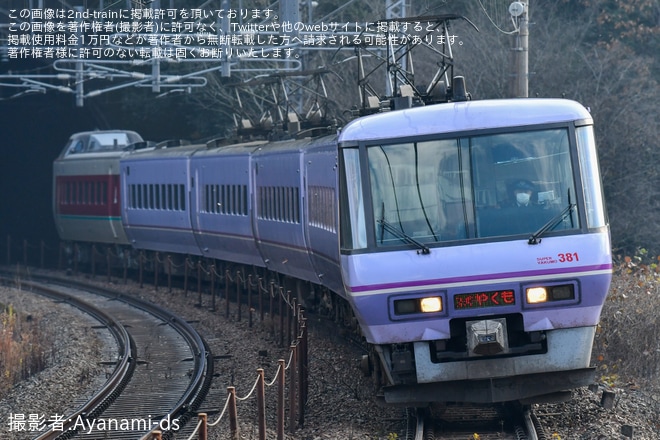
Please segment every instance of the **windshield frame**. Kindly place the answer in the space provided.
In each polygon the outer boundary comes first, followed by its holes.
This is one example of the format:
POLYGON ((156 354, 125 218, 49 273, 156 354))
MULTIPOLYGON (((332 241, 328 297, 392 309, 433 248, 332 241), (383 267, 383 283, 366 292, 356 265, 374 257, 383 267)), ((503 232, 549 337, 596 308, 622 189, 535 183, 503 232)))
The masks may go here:
MULTIPOLYGON (((363 182, 361 188, 361 198, 365 224, 359 229, 365 229, 366 243, 363 241, 356 246, 348 240, 342 242, 342 252, 347 253, 371 251, 389 251, 415 248, 414 244, 403 238, 398 243, 385 246, 378 243, 379 229, 378 224, 382 224, 382 213, 374 212, 374 203, 368 153, 368 148, 434 141, 454 141, 459 147, 463 143, 470 143, 475 137, 534 132, 559 129, 566 131, 568 144, 567 148, 572 192, 568 203, 577 205, 573 212, 577 226, 569 229, 543 231, 542 236, 574 235, 586 232, 587 225, 582 180, 580 176, 581 169, 577 151, 576 126, 593 125, 582 121, 569 121, 566 122, 509 127, 484 130, 477 130, 390 139, 385 142, 381 139, 358 142, 358 145, 340 145, 340 149, 358 148, 360 154, 352 156, 359 156, 359 165, 363 182)), ((472 243, 495 242, 528 239, 535 230, 517 234, 478 237, 476 233, 467 233, 466 237, 452 240, 424 241, 424 245, 432 248, 463 245, 472 243)), ((470 190, 474 191, 472 151, 468 146, 468 158, 458 159, 463 162, 467 160, 470 165, 468 172, 470 190)), ((467 197, 471 197, 471 212, 466 216, 477 216, 475 196, 474 192, 467 197)), ((344 152, 340 156, 344 167, 344 152)), ((346 207, 346 197, 341 206, 346 207)), ((340 179, 341 184, 345 185, 344 179, 340 179)), ((347 192, 344 187, 343 194, 347 192)))

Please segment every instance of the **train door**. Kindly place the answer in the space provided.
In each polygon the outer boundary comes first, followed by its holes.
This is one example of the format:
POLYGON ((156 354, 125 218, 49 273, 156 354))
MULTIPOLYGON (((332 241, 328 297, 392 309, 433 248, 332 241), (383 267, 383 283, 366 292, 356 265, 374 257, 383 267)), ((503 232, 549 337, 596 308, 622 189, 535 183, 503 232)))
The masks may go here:
POLYGON ((343 288, 339 259, 338 216, 338 161, 336 146, 331 145, 326 148, 306 152, 304 161, 307 202, 306 206, 307 212, 306 233, 310 256, 320 282, 334 292, 341 292, 343 288))
POLYGON ((302 279, 318 283, 319 281, 309 256, 304 227, 306 220, 304 185, 302 176, 304 168, 302 161, 303 155, 297 147, 289 147, 285 145, 281 147, 273 146, 256 153, 254 157, 255 189, 255 237, 257 245, 266 266, 271 270, 302 279))
POLYGON ((124 232, 121 223, 121 207, 120 184, 118 164, 109 165, 106 178, 101 181, 96 189, 98 192, 100 200, 100 205, 105 207, 106 213, 108 219, 111 232, 115 239, 119 238, 119 234, 124 232))
POLYGON ((200 190, 203 185, 203 181, 202 172, 204 167, 199 167, 193 155, 190 165, 191 186, 189 196, 189 201, 191 222, 191 226, 194 238, 197 245, 203 252, 205 251, 203 241, 200 236, 200 221, 201 209, 203 208, 200 203, 200 190))

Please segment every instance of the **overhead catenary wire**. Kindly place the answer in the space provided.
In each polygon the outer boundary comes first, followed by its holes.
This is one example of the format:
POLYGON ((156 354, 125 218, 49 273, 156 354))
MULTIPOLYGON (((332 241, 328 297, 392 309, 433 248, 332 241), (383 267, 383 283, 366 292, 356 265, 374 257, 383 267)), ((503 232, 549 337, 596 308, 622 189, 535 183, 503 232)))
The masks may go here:
MULTIPOLYGON (((478 0, 480 6, 486 16, 493 26, 501 33, 507 35, 512 35, 516 34, 520 32, 519 28, 514 17, 510 16, 512 22, 514 27, 514 31, 506 31, 499 27, 497 23, 493 19, 486 9, 484 5, 482 0, 478 0)), ((507 14, 510 15, 508 12, 507 10, 507 14)))

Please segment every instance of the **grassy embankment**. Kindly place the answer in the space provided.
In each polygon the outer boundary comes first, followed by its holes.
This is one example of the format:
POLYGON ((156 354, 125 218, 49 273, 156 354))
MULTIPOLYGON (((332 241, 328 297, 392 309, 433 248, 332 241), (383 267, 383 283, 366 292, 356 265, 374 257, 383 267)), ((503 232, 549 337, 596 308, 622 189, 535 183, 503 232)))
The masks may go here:
POLYGON ((44 330, 39 326, 39 319, 29 315, 20 313, 11 305, 0 304, 0 399, 17 383, 42 370, 46 365, 47 354, 51 349, 52 344, 44 330))
POLYGON ((613 282, 608 297, 603 309, 593 351, 593 364, 599 367, 601 381, 612 385, 639 382, 639 385, 657 380, 660 375, 660 293, 660 257, 650 257, 645 250, 641 248, 635 256, 615 259, 613 282))

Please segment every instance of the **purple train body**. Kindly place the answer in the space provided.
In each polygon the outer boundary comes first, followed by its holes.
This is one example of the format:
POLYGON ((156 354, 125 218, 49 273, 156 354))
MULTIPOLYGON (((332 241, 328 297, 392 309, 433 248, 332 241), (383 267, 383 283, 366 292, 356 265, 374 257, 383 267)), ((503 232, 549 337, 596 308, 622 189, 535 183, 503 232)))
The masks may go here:
POLYGON ((370 364, 377 364, 385 399, 390 404, 423 405, 434 402, 543 401, 566 395, 562 391, 590 384, 594 373, 590 361, 593 338, 611 278, 611 251, 590 114, 573 101, 527 99, 448 103, 372 115, 352 121, 336 135, 313 139, 248 143, 226 146, 204 145, 136 151, 120 157, 122 225, 132 248, 195 255, 266 268, 284 275, 326 287, 350 304, 364 336, 373 348, 370 364))

